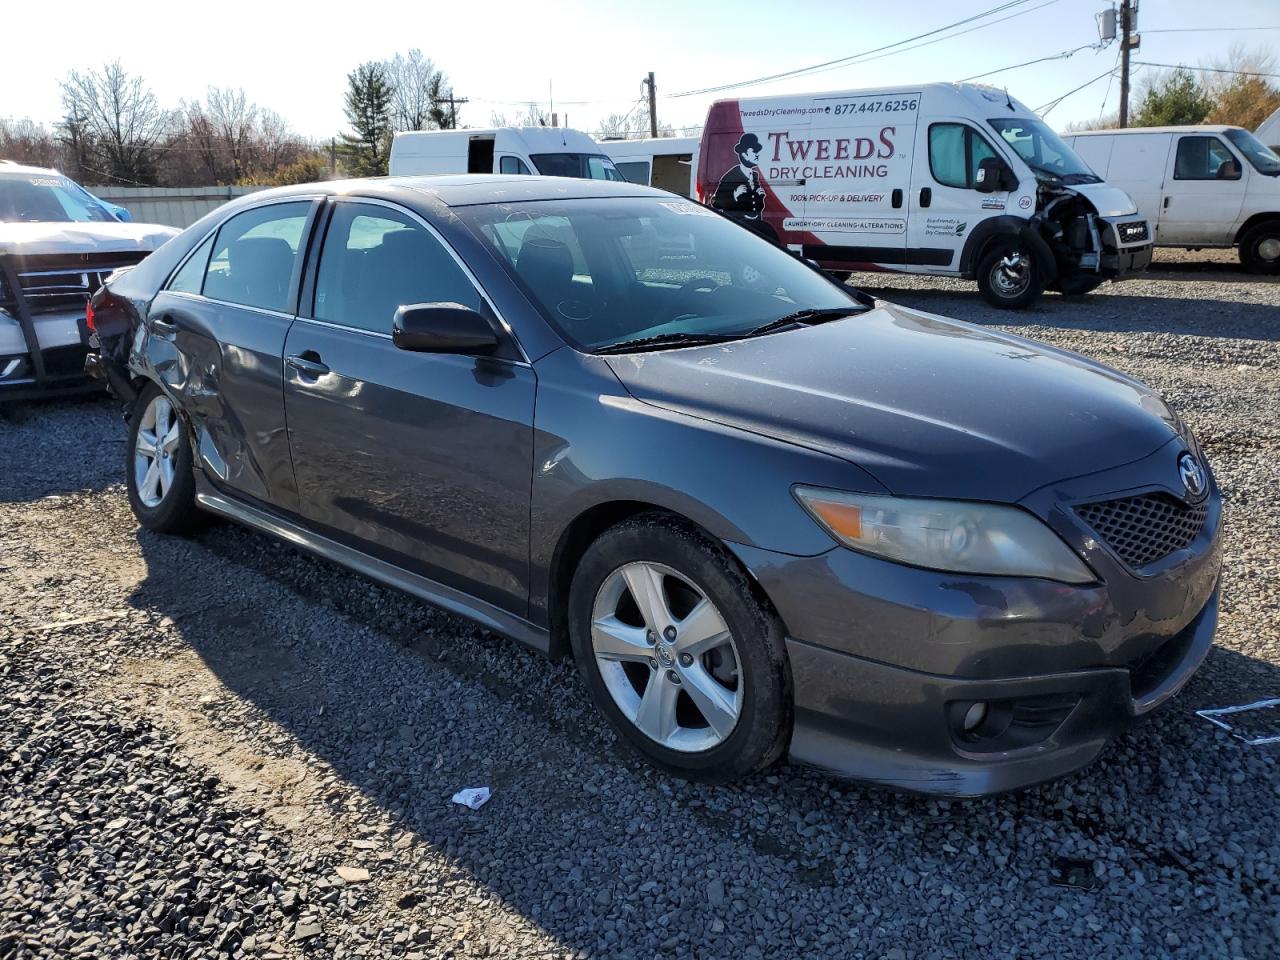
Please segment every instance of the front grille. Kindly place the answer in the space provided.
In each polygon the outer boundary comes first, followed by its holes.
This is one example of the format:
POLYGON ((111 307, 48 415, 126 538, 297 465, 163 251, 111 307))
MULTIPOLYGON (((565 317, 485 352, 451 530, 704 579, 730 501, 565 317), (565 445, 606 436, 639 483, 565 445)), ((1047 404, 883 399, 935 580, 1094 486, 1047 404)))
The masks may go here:
POLYGON ((1203 529, 1208 509, 1207 503, 1196 506, 1190 506, 1166 494, 1147 494, 1138 496, 1081 505, 1076 508, 1078 514, 1096 533, 1100 539, 1130 568, 1140 569, 1192 543, 1203 529))
POLYGON ((1149 238, 1147 222, 1143 221, 1138 221, 1120 224, 1117 229, 1122 243, 1132 243, 1145 241, 1149 238))
POLYGON ((145 252, 127 253, 86 254, 83 260, 77 255, 52 258, 26 258, 17 275, 30 310, 34 313, 82 308, 113 271, 121 267, 135 265, 146 256, 145 252))

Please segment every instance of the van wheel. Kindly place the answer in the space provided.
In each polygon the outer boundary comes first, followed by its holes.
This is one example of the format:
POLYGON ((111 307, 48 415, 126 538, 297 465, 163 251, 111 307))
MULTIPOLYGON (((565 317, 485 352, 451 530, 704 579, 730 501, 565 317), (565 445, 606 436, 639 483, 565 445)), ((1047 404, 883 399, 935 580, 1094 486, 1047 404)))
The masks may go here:
POLYGON ((140 524, 146 529, 163 533, 187 533, 198 526, 202 516, 195 503, 192 449, 184 423, 170 398, 153 383, 146 386, 138 395, 131 414, 127 460, 127 486, 130 505, 140 524))
POLYGON ((1248 272, 1256 274, 1273 274, 1280 273, 1280 221, 1268 221, 1251 228, 1241 239, 1239 246, 1239 256, 1244 267, 1248 272))
POLYGON ((1071 297, 1082 296, 1092 292, 1104 282, 1104 278, 1093 276, 1076 276, 1065 278, 1059 278, 1052 287, 1064 296, 1071 297))
POLYGON ((726 783, 765 768, 781 757, 791 732, 791 683, 781 622, 725 549, 686 522, 661 514, 643 514, 604 532, 583 554, 569 591, 569 633, 575 660, 596 705, 623 740, 649 763, 675 776, 710 783, 726 783))
POLYGON ((1036 300, 1044 290, 1044 279, 1031 254, 1017 244, 1002 241, 989 248, 980 261, 977 272, 977 282, 982 296, 993 306, 1000 309, 1022 309, 1036 300))

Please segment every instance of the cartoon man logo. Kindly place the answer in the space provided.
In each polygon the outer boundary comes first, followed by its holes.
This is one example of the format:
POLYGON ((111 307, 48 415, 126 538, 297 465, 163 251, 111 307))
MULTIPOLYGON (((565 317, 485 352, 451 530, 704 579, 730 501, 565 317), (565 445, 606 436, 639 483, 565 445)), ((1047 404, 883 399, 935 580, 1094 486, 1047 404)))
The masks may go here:
POLYGON ((746 220, 759 221, 765 205, 765 192, 758 167, 763 145, 754 133, 744 133, 734 148, 740 162, 724 173, 712 198, 711 206, 722 211, 738 214, 746 220))

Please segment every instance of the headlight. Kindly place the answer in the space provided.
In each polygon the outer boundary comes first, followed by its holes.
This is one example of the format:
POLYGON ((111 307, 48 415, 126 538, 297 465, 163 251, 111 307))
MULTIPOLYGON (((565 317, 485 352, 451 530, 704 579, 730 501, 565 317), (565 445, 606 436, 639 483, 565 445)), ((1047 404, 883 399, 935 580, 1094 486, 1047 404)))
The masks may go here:
POLYGON ((1097 579, 1085 564, 1060 538, 1034 516, 1018 508, 969 502, 903 498, 849 493, 797 485, 793 493, 810 514, 841 543, 854 550, 921 567, 983 575, 1037 577, 1072 583, 1086 583, 1097 579))

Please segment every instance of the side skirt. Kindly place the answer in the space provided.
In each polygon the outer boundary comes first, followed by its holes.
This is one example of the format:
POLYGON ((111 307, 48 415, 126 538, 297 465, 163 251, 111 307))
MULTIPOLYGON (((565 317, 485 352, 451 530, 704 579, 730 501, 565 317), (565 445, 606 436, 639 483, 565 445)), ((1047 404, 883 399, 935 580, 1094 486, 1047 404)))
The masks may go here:
POLYGON ((328 538, 316 534, 295 523, 214 492, 197 492, 197 503, 206 510, 261 531, 425 601, 472 620, 489 629, 525 644, 548 656, 550 649, 550 635, 548 631, 486 602, 472 597, 456 589, 407 571, 328 538))

